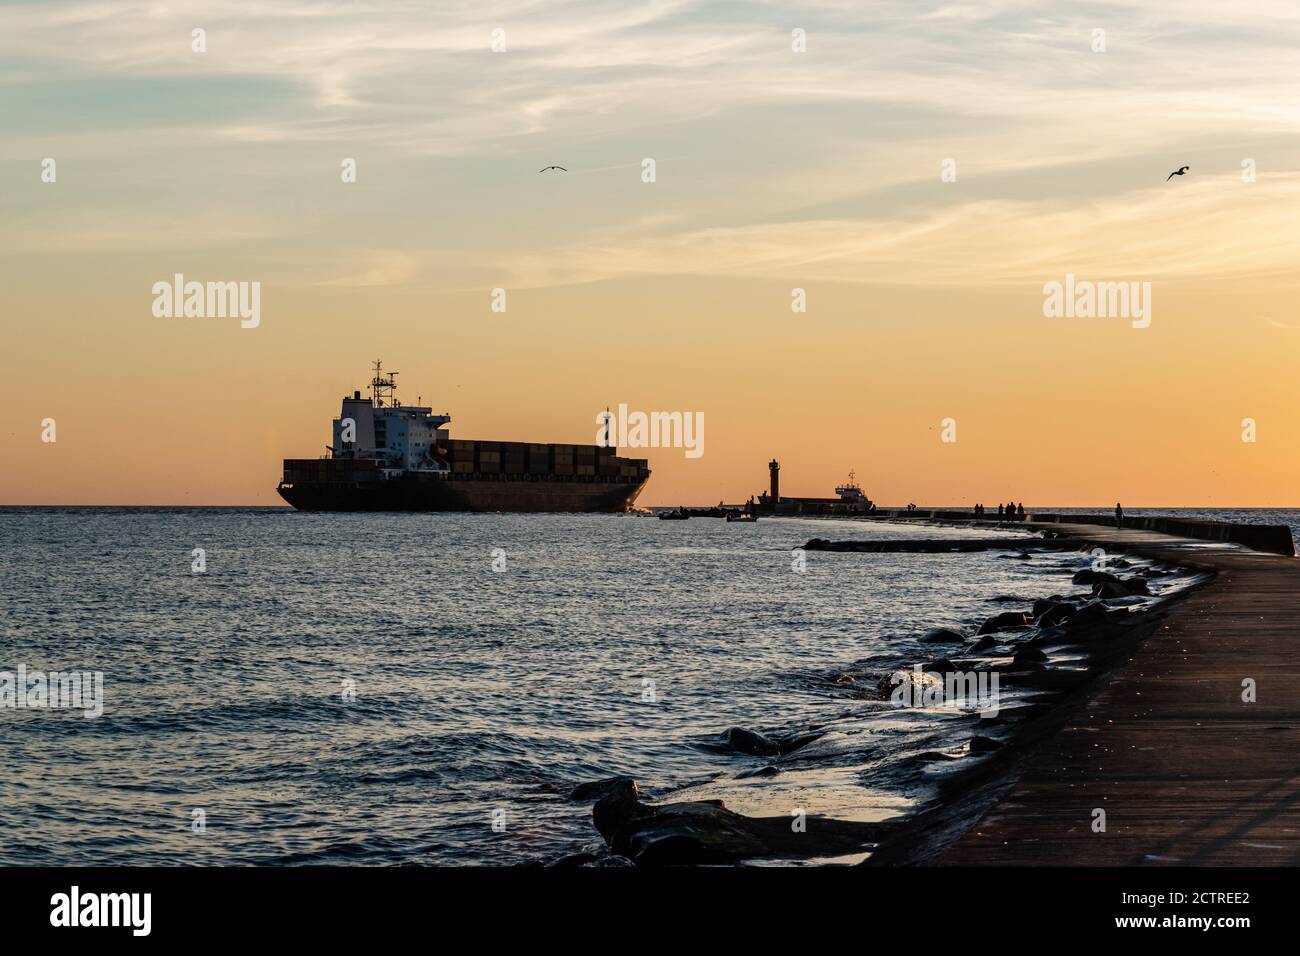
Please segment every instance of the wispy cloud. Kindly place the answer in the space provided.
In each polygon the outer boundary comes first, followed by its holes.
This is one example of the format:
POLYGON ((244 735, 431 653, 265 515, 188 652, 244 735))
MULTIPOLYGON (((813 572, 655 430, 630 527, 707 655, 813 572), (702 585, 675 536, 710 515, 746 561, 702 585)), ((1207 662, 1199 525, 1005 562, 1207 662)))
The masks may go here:
POLYGON ((1067 8, 1049 0, 756 3, 740 5, 664 0, 632 5, 604 0, 352 4, 296 1, 259 6, 207 0, 193 4, 76 2, 4 5, 0 35, 0 83, 50 105, 0 113, 0 156, 9 171, 54 151, 67 158, 67 184, 85 184, 75 204, 33 214, 32 199, 0 198, 0 212, 22 215, 30 243, 52 245, 72 232, 81 247, 116 233, 102 225, 128 214, 146 223, 193 204, 193 191, 219 191, 220 213, 189 224, 195 242, 272 241, 315 247, 338 266, 339 283, 399 284, 437 273, 415 259, 455 254, 537 285, 649 273, 788 274, 838 280, 990 284, 1021 281, 1068 261, 1077 269, 1130 267, 1150 275, 1274 276, 1296 266, 1281 205, 1296 199, 1287 185, 1300 111, 1288 79, 1300 59, 1300 7, 1280 1, 1231 10, 1216 2, 1114 2, 1067 8), (364 203, 339 198, 336 171, 340 156, 359 157, 364 203), (540 157, 573 168, 570 184, 529 182, 540 157), (645 155, 664 162, 654 188, 639 183, 636 167, 645 155), (1241 157, 1259 155, 1260 183, 1234 181, 1241 157), (1192 179, 1161 188, 1167 168, 1192 161, 1192 179), (957 161, 958 182, 938 182, 943 158, 957 161), (208 53, 190 51, 190 30, 207 30, 208 53), (806 54, 789 49, 795 26, 809 34, 806 54), (492 30, 505 30, 508 53, 491 53, 492 30), (1106 53, 1091 51, 1093 29, 1106 30, 1106 53))

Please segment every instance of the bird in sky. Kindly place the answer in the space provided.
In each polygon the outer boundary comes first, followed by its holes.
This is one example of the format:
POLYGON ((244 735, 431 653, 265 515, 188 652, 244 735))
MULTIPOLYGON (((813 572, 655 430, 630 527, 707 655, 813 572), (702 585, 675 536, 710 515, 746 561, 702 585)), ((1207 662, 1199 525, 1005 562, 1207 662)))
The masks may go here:
POLYGON ((1191 168, 1188 166, 1183 166, 1178 169, 1170 173, 1166 180, 1167 182, 1175 176, 1183 176, 1191 168))
POLYGON ((549 170, 567 171, 568 170, 564 167, 556 165, 551 165, 539 170, 539 173, 543 173, 549 170))

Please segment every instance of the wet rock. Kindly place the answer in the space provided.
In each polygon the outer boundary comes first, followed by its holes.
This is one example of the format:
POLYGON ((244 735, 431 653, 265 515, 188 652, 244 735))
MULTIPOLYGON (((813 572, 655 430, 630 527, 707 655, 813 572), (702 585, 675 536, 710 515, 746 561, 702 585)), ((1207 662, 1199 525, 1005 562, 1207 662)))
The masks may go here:
POLYGON ((1058 643, 1065 643, 1068 639, 1068 633, 1064 627, 1059 625, 1042 628, 1031 640, 1027 642, 1027 646, 1035 646, 1058 643))
POLYGON ((568 793, 568 798, 572 800, 595 800, 633 780, 633 778, 625 776, 614 776, 600 780, 577 785, 568 793))
POLYGON ((1035 620, 1040 627, 1053 627, 1062 624, 1072 618, 1077 610, 1074 605, 1059 604, 1054 607, 1035 620))
POLYGON ((952 754, 940 751, 927 751, 919 753, 915 756, 915 760, 922 762, 949 762, 959 760, 963 757, 959 754, 952 754))
POLYGON ((946 658, 941 658, 925 663, 922 668, 926 673, 942 675, 956 671, 960 669, 954 662, 946 658))
POLYGON ((763 767, 746 771, 736 774, 736 779, 746 779, 758 777, 769 777, 777 775, 781 772, 776 766, 768 765, 763 767))
POLYGON ((1106 624, 1110 613, 1104 604, 1097 600, 1093 600, 1079 606, 1071 617, 1061 625, 1068 633, 1100 626, 1106 624))
POLYGON ((593 823, 614 854, 625 857, 639 865, 725 864, 760 857, 801 858, 858 852, 878 839, 885 826, 808 816, 804 833, 793 832, 788 816, 756 818, 743 816, 728 810, 720 799, 660 805, 641 803, 635 783, 630 783, 598 801, 593 808, 593 823))
POLYGON ((779 744, 764 734, 738 727, 732 727, 724 731, 723 738, 734 749, 744 753, 759 756, 775 756, 781 753, 779 744))
POLYGON ((949 628, 940 627, 932 629, 926 632, 921 639, 922 643, 964 643, 966 639, 965 635, 959 631, 949 628))
POLYGON ((1053 626, 1066 620, 1074 614, 1077 609, 1076 605, 1060 600, 1047 599, 1035 601, 1032 612, 1035 623, 1041 626, 1053 626))
POLYGON ((783 756, 794 752, 824 736, 827 731, 812 731, 787 735, 780 738, 777 742, 779 754, 783 756))
POLYGON ((1029 623, 1029 616, 1023 612, 1004 612, 989 618, 982 623, 976 635, 983 635, 989 633, 1026 625, 1029 623))
POLYGON ((942 678, 935 673, 908 669, 895 671, 882 677, 877 686, 877 692, 882 699, 891 700, 896 694, 903 700, 914 700, 925 693, 927 689, 933 686, 942 686, 942 678))
POLYGON ((1140 569, 1134 573, 1146 579, 1164 577, 1176 577, 1180 575, 1181 571, 1170 569, 1148 568, 1146 569, 1140 569))
POLYGON ((1013 657, 1013 666, 1017 666, 1025 664, 1042 663, 1046 662, 1048 659, 1047 655, 1041 650, 1035 647, 1026 646, 1021 648, 1016 651, 1013 657))
POLYGON ((995 739, 983 736, 977 735, 971 738, 969 749, 971 753, 988 753, 1002 748, 1003 744, 995 739))
POLYGON ((970 648, 971 652, 976 653, 987 650, 996 646, 998 642, 995 638, 990 635, 986 635, 978 639, 975 644, 970 648))
POLYGON ((1145 581, 1139 578, 1096 582, 1093 586, 1093 594, 1100 598, 1118 598, 1134 596, 1150 596, 1150 590, 1145 581))
POLYGON ((957 753, 949 753, 944 750, 923 750, 912 759, 920 763, 949 763, 960 759, 967 754, 957 753))

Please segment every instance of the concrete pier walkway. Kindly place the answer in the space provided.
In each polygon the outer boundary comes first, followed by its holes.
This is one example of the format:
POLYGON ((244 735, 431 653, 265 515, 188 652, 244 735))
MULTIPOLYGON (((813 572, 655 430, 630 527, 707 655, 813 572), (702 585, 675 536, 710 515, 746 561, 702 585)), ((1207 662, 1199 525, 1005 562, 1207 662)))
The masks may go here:
POLYGON ((1213 569, 1216 578, 1172 607, 1157 631, 1071 705, 1062 730, 1026 753, 1011 789, 938 858, 939 865, 1300 865, 1300 559, 1246 549, 1236 544, 1068 522, 1063 518, 1052 522, 1024 521, 1025 531, 1051 531, 1098 547, 1213 569), (1105 810, 1105 832, 1094 832, 1095 809, 1105 810), (1245 680, 1254 681, 1255 702, 1243 701, 1245 680))

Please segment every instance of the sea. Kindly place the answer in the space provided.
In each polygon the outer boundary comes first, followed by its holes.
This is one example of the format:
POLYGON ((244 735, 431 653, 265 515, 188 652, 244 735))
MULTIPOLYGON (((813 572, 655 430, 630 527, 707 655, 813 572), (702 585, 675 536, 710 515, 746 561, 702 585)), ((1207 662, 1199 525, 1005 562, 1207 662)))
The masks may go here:
MULTIPOLYGON (((904 812, 924 795, 873 769, 881 754, 940 741, 948 714, 887 714, 871 687, 842 675, 884 673, 943 653, 919 637, 939 625, 969 629, 1014 602, 1070 591, 1069 575, 1089 558, 1024 548, 966 553, 852 554, 801 551, 809 538, 956 537, 1006 533, 825 518, 768 518, 751 525, 704 519, 660 521, 649 515, 306 514, 278 508, 8 508, 0 512, 0 675, 83 672, 103 682, 98 708, 0 706, 0 864, 266 865, 543 864, 603 846, 591 823, 591 801, 571 799, 573 787, 615 776, 632 776, 649 799, 719 787, 746 812, 796 801, 871 820, 904 812), (792 796, 788 782, 758 774, 773 761, 727 748, 721 735, 734 726, 774 735, 818 727, 835 739, 792 796)), ((1300 512, 1173 510, 1166 513, 1300 526, 1300 512)))

